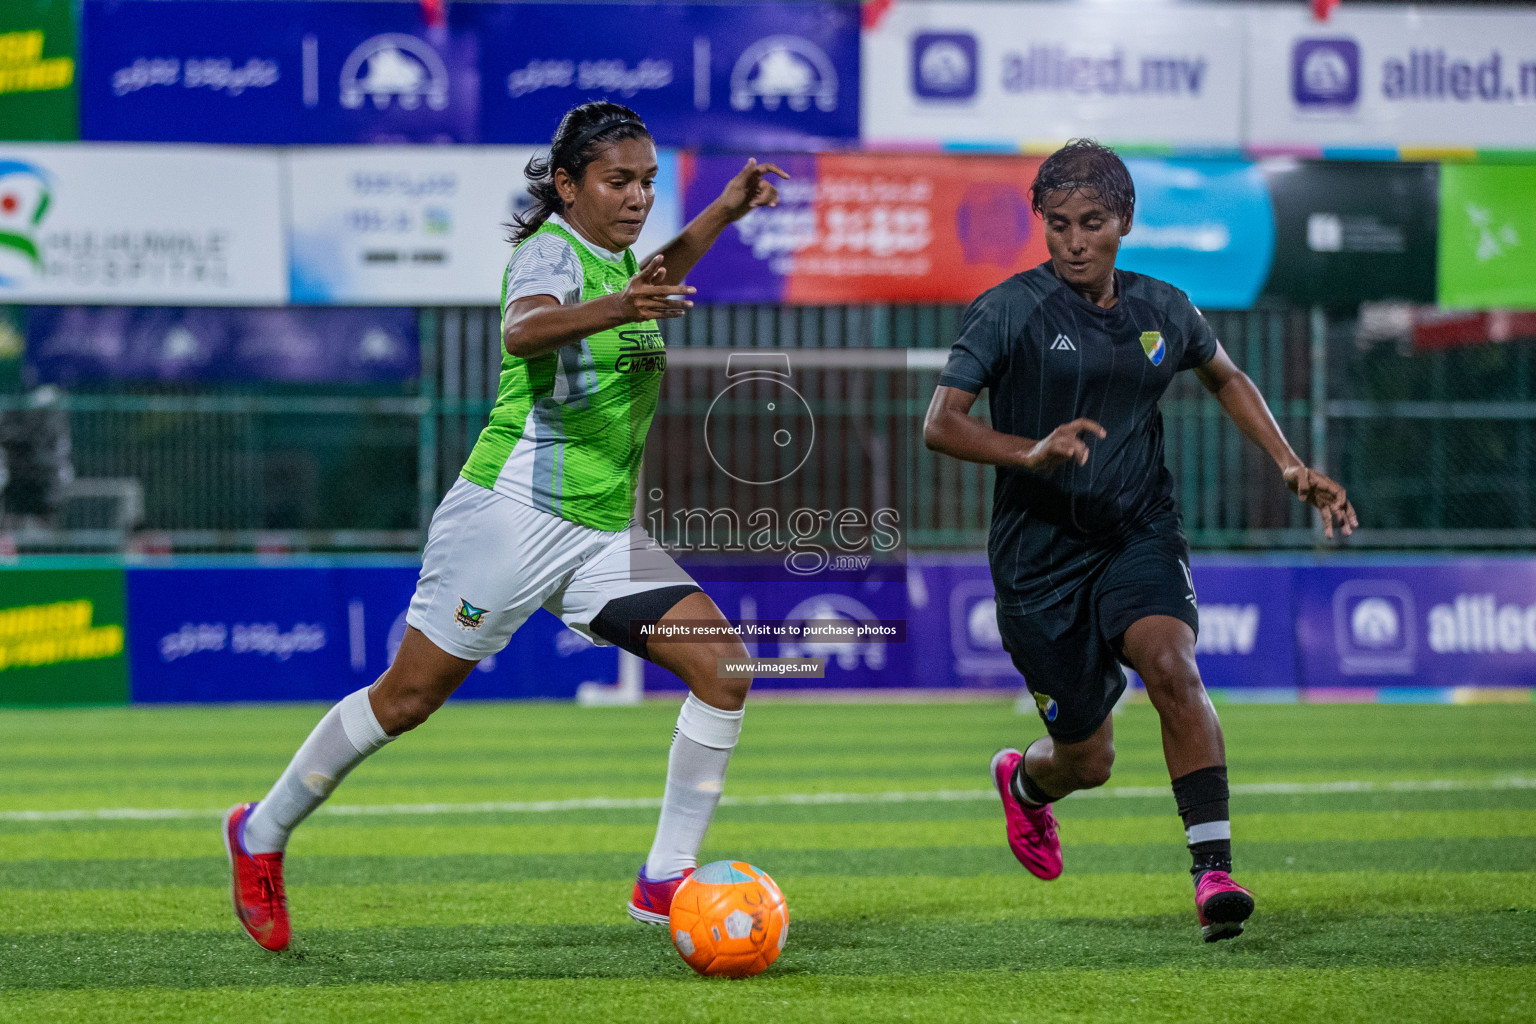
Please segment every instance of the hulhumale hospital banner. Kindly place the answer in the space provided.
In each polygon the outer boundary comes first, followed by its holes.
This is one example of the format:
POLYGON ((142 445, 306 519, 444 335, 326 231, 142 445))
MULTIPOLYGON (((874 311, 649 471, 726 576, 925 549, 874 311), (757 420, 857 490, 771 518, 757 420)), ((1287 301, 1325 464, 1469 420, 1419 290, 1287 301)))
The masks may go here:
MULTIPOLYGON (((288 229, 292 302, 322 304, 497 304, 502 276, 511 251, 506 224, 531 204, 523 169, 531 156, 545 152, 540 147, 345 147, 291 151, 284 156, 289 182, 288 229)), ((659 151, 655 202, 635 251, 642 259, 677 234, 682 220, 676 151, 659 151)))
POLYGON ((72 144, 17 146, 0 143, 0 301, 29 302, 233 305, 282 304, 287 300, 287 270, 283 236, 280 163, 276 153, 193 147, 119 147, 72 144))
POLYGON ((479 123, 478 39, 464 12, 478 5, 453 4, 447 27, 429 31, 418 4, 390 2, 284 2, 280 0, 84 0, 84 42, 81 81, 81 133, 85 139, 246 143, 460 143, 477 141, 479 123))
POLYGON ((865 33, 863 43, 863 132, 865 144, 880 146, 1051 146, 1072 136, 1092 136, 1111 143, 1145 143, 1234 150, 1241 146, 1243 13, 1211 5, 1089 5, 1046 3, 948 3, 896 2, 865 33))
POLYGON ((1536 13, 1512 9, 1345 5, 1320 25, 1303 5, 1260 5, 1247 11, 1247 142, 1250 148, 1308 152, 1331 148, 1442 149, 1453 148, 1531 149, 1536 143, 1536 13))
POLYGON ((78 138, 78 97, 76 81, 76 30, 71 0, 7 0, 0 8, 0 140, 62 141, 78 138))
POLYGON ((484 142, 547 143, 565 110, 578 103, 599 98, 629 105, 643 116, 659 144, 703 148, 770 148, 813 149, 857 145, 859 137, 859 5, 851 3, 636 3, 530 4, 459 4, 475 20, 482 40, 480 59, 484 142))
MULTIPOLYGON (((1027 191, 1040 162, 1034 158, 937 156, 908 157, 874 154, 768 156, 792 175, 788 181, 777 182, 781 201, 777 207, 758 209, 731 226, 690 276, 702 301, 822 303, 839 302, 964 302, 1013 273, 1030 268, 1048 258, 1039 224, 1031 213, 1027 191)), ((701 211, 742 166, 741 157, 683 157, 685 219, 701 211)))

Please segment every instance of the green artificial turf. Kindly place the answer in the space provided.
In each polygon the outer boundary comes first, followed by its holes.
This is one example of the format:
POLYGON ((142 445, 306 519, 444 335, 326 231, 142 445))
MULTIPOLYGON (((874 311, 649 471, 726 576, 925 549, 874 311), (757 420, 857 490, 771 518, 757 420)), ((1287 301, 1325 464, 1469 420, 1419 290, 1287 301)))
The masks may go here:
POLYGON ((1255 891, 1259 910, 1242 938, 1209 946, 1199 940, 1182 841, 1150 707, 1132 705, 1117 720, 1118 765, 1109 788, 1059 804, 1068 873, 1052 884, 1033 880, 1010 857, 985 767, 996 746, 1031 740, 1039 723, 1001 703, 918 706, 762 704, 752 706, 705 856, 749 859, 773 874, 786 893, 792 921, 786 952, 764 976, 740 982, 697 979, 673 952, 663 930, 630 923, 622 908, 651 836, 675 708, 588 709, 546 704, 457 704, 359 768, 291 842, 288 873, 296 936, 290 952, 270 955, 243 937, 230 912, 217 815, 227 804, 260 796, 323 709, 315 705, 0 711, 0 1022, 161 1022, 818 1021, 1528 1021, 1536 1019, 1536 706, 1225 706, 1237 877, 1255 891), (78 812, 64 820, 35 820, 34 812, 78 812))

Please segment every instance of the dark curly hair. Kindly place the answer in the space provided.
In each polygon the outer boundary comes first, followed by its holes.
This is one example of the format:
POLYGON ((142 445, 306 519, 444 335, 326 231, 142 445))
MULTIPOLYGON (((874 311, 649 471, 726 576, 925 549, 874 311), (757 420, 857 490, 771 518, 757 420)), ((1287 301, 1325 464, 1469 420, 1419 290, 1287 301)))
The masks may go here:
POLYGON ((524 170, 533 204, 529 210, 515 216, 506 227, 510 230, 509 241, 515 245, 532 235, 552 214, 563 213, 564 205, 554 181, 555 169, 564 169, 575 181, 580 182, 588 166, 609 146, 628 139, 653 139, 638 113, 625 106, 611 102, 593 101, 574 107, 565 114, 553 136, 548 156, 531 158, 524 170))
POLYGON ((1109 211, 1123 221, 1130 221, 1135 205, 1135 188, 1128 170, 1122 160, 1114 150, 1091 139, 1073 139, 1048 157, 1041 165, 1031 189, 1032 210, 1043 217, 1043 208, 1048 197, 1060 192, 1071 194, 1081 191, 1092 191, 1109 211))

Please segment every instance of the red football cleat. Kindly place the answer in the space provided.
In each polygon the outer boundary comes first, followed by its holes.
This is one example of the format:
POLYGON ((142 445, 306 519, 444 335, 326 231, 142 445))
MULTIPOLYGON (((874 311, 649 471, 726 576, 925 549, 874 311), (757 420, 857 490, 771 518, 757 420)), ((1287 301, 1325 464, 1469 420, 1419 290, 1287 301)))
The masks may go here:
POLYGON ((251 854, 244 849, 244 824, 257 804, 247 803, 233 806, 224 817, 223 836, 232 871, 232 895, 235 914, 245 930, 257 944, 269 950, 278 951, 285 949, 290 941, 291 931, 283 880, 283 853, 251 854))
POLYGON ((648 878, 642 865, 630 900, 626 909, 631 917, 642 923, 668 925, 673 896, 681 883, 694 872, 693 868, 685 869, 681 875, 669 879, 653 880, 648 878))
POLYGON ((1196 902, 1198 918, 1205 942, 1213 942, 1241 935, 1246 920, 1255 910, 1255 902, 1250 892, 1235 883, 1225 871, 1213 870, 1203 873, 1196 887, 1196 902))
POLYGON ((1004 748, 993 756, 990 767, 992 778, 1002 800, 1006 819, 1008 843, 1013 854, 1026 869, 1045 881, 1059 877, 1063 869, 1063 858, 1057 832, 1057 822, 1052 813, 1050 803, 1038 808, 1026 807, 1016 800, 1011 790, 1010 780, 1023 755, 1015 748, 1004 748))

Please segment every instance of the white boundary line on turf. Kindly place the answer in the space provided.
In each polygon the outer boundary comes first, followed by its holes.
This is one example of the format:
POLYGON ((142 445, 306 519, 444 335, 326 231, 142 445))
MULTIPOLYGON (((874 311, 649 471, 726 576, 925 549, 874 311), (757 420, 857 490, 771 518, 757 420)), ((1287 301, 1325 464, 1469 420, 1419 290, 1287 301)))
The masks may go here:
MULTIPOLYGON (((658 809, 660 798, 597 798, 557 800, 461 803, 330 805, 321 808, 319 814, 362 816, 517 813, 545 813, 584 810, 658 809)), ((1399 793, 1536 789, 1536 778, 1515 776, 1485 780, 1405 780, 1391 781, 1275 782, 1232 785, 1233 795, 1316 795, 1338 793, 1399 793)), ((721 797, 721 806, 766 806, 956 802, 983 801, 998 798, 995 789, 791 794, 721 797)), ((225 811, 213 809, 127 808, 101 808, 93 809, 0 811, 0 822, 43 822, 121 820, 170 820, 219 818, 225 811)), ((1148 787, 1112 787, 1077 792, 1072 798, 1172 798, 1169 786, 1148 787)))

